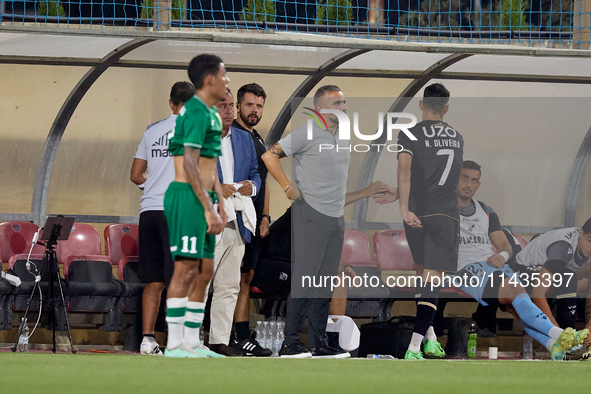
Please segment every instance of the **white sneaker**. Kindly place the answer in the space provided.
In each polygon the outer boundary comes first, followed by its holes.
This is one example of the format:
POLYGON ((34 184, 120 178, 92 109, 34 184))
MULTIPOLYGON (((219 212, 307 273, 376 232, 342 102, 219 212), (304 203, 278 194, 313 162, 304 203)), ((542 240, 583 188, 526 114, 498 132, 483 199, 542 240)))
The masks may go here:
POLYGON ((140 353, 143 355, 159 356, 163 356, 164 354, 157 343, 155 341, 151 341, 147 340, 144 338, 142 341, 140 348, 140 353))

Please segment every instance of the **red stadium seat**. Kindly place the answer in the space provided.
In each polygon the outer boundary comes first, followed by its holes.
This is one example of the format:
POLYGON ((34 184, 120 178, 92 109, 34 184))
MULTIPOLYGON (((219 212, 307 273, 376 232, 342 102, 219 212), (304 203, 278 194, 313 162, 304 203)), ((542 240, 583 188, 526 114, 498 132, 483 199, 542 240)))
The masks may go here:
MULTIPOLYGON (((33 223, 14 221, 0 223, 0 262, 4 263, 8 263, 10 259, 13 255, 29 253, 31 246, 34 234, 38 231, 39 227, 33 223)), ((44 246, 40 245, 34 245, 32 253, 37 254, 43 254, 45 250, 44 246)))
POLYGON ((63 264, 69 256, 96 255, 101 255, 101 242, 99 233, 93 226, 81 223, 74 223, 68 240, 58 242, 56 249, 57 258, 59 263, 63 264))
POLYGON ((413 266, 414 262, 406 238, 404 230, 384 230, 375 233, 373 239, 377 263, 379 268, 383 271, 391 270, 410 271, 414 270, 413 266))
POLYGON ((106 227, 104 231, 105 247, 106 255, 109 256, 113 264, 118 264, 123 258, 133 256, 139 256, 139 226, 135 224, 113 224, 106 227))
POLYGON ((341 257, 341 263, 356 266, 376 266, 376 262, 372 260, 371 255, 369 242, 365 234, 356 230, 346 229, 345 231, 343 247, 341 257))

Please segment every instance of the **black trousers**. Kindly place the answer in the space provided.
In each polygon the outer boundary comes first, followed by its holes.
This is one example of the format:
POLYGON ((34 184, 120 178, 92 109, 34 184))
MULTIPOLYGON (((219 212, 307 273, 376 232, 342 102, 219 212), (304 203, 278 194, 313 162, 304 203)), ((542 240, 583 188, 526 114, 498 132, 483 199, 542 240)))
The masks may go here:
POLYGON ((306 317, 309 318, 310 332, 314 332, 316 347, 328 346, 328 339, 326 333, 326 328, 332 293, 328 277, 337 275, 342 249, 344 237, 344 217, 332 217, 324 215, 314 209, 304 201, 300 200, 292 203, 292 275, 291 296, 288 301, 285 331, 285 344, 292 344, 300 341, 300 331, 306 317))

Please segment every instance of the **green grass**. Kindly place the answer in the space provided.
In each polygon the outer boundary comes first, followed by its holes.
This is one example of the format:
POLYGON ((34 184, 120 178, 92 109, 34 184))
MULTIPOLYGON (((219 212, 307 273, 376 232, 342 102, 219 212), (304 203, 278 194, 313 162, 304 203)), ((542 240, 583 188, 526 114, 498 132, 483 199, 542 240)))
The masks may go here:
POLYGON ((266 359, 167 359, 160 357, 148 357, 106 354, 102 355, 84 354, 17 354, 2 352, 0 356, 0 369, 3 393, 159 393, 291 393, 468 393, 472 394, 489 393, 503 394, 516 393, 573 393, 587 389, 591 383, 591 362, 585 362, 450 360, 407 361, 401 360, 292 360, 266 359))

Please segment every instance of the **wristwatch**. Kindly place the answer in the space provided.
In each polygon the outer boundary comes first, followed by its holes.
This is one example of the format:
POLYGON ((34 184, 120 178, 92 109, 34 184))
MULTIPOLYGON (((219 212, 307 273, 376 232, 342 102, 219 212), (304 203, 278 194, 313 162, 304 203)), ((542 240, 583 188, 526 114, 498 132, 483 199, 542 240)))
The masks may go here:
POLYGON ((263 213, 262 218, 266 217, 268 219, 269 223, 271 222, 271 218, 270 215, 266 214, 264 214, 263 213))

